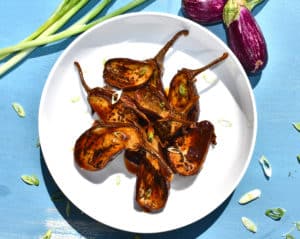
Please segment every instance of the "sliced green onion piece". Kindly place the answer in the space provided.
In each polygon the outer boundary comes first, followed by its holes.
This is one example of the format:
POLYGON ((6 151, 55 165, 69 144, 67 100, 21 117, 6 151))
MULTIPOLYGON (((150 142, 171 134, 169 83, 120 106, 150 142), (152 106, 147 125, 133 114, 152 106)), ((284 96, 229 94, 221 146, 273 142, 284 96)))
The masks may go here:
POLYGON ((260 197, 261 195, 261 190, 257 189, 253 189, 255 190, 252 190, 246 193, 239 199, 239 203, 241 204, 245 204, 250 202, 260 197))
POLYGON ((253 221, 246 217, 242 217, 241 219, 243 224, 247 230, 249 230, 251 232, 256 233, 257 231, 257 227, 255 223, 253 221))
POLYGON ((261 165, 263 170, 266 177, 269 178, 272 176, 272 169, 271 165, 269 161, 266 157, 266 156, 263 155, 259 160, 259 162, 261 165))
POLYGON ((284 215, 286 211, 285 209, 281 208, 270 208, 272 209, 267 209, 265 213, 265 215, 276 221, 281 219, 284 215))
POLYGON ((300 155, 297 155, 297 158, 299 164, 300 162, 300 155))
POLYGON ((299 232, 300 230, 300 221, 298 221, 296 222, 295 223, 296 228, 299 232))
POLYGON ((26 115, 25 111, 23 107, 20 103, 14 102, 12 104, 13 109, 15 110, 19 117, 20 117, 24 118, 26 115))
POLYGON ((120 175, 117 175, 116 178, 116 185, 119 186, 121 182, 121 178, 120 175))
POLYGON ((30 185, 39 186, 39 179, 34 175, 22 175, 21 178, 26 184, 30 185))
POLYGON ((297 122, 293 123, 294 128, 298 131, 300 132, 300 122, 297 122))
POLYGON ((80 100, 80 96, 76 96, 71 98, 71 102, 74 103, 78 102, 80 100))
POLYGON ((231 126, 232 128, 232 122, 228 121, 230 120, 223 119, 219 119, 218 122, 218 123, 224 127, 230 128, 231 126))
POLYGON ((290 234, 286 234, 285 237, 285 239, 295 239, 295 237, 290 234))
POLYGON ((188 91, 186 85, 182 83, 179 85, 179 94, 182 96, 187 96, 188 91))
POLYGON ((52 231, 50 229, 43 235, 42 239, 50 239, 52 236, 52 231))

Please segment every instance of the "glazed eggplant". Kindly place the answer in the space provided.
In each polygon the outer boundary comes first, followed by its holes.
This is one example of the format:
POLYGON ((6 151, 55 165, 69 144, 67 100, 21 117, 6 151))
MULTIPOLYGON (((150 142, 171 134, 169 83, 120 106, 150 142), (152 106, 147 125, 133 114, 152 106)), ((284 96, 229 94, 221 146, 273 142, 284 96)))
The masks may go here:
POLYGON ((128 91, 124 92, 124 94, 131 98, 135 103, 140 110, 150 117, 163 118, 170 116, 171 108, 167 99, 164 94, 156 89, 149 85, 145 86, 133 91, 128 91))
POLYGON ((224 60, 229 55, 225 53, 220 57, 205 66, 195 70, 183 68, 172 78, 168 92, 164 89, 162 80, 163 70, 163 62, 166 54, 179 36, 188 34, 188 30, 183 30, 176 33, 158 53, 154 58, 142 61, 133 60, 126 58, 116 58, 108 60, 105 65, 103 73, 104 80, 107 85, 100 87, 90 88, 85 81, 79 62, 74 62, 79 74, 81 83, 87 94, 87 98, 92 110, 99 116, 100 120, 95 122, 93 126, 80 135, 75 144, 74 153, 74 158, 77 165, 82 168, 91 171, 101 170, 120 153, 124 151, 124 162, 127 170, 136 175, 136 190, 135 201, 144 212, 157 212, 164 208, 168 199, 170 186, 175 174, 186 176, 193 175, 199 172, 205 160, 210 145, 215 144, 216 137, 213 125, 208 121, 197 122, 199 114, 199 96, 195 84, 197 74, 224 60))
POLYGON ((74 62, 79 74, 81 83, 88 95, 87 98, 93 112, 96 112, 100 118, 104 123, 111 123, 115 122, 120 123, 134 123, 143 120, 149 123, 149 120, 145 114, 139 110, 131 98, 115 91, 107 87, 100 87, 90 88, 85 81, 82 69, 78 62, 74 62))
POLYGON ((151 85, 160 90, 163 91, 163 85, 161 81, 161 76, 163 71, 163 67, 162 63, 167 52, 174 43, 180 36, 189 34, 187 30, 183 30, 176 33, 165 45, 158 53, 154 58, 141 61, 125 58, 117 58, 109 59, 105 64, 103 74, 103 78, 106 83, 111 86, 120 89, 133 89, 141 86, 150 80, 151 80, 151 85))
POLYGON ((245 70, 248 74, 256 74, 260 72, 265 66, 267 62, 268 55, 267 50, 267 46, 262 32, 251 11, 260 1, 253 1, 257 4, 251 5, 247 4, 247 1, 229 0, 226 4, 224 8, 223 17, 224 21, 227 31, 227 36, 229 45, 231 49, 235 54, 243 66, 245 70))
POLYGON ((174 140, 172 146, 168 147, 167 152, 171 168, 177 173, 184 176, 194 175, 198 173, 202 166, 206 158, 209 147, 212 144, 216 144, 216 136, 214 131, 214 127, 212 123, 208 121, 202 121, 192 125, 183 133, 174 140))
POLYGON ((119 89, 128 89, 136 87, 141 85, 148 81, 152 77, 154 70, 154 66, 145 62, 124 58, 118 58, 116 59, 111 59, 106 62, 104 70, 103 77, 107 83, 112 86, 119 89))
POLYGON ((120 153, 125 149, 129 149, 133 151, 138 150, 143 144, 139 129, 135 127, 130 124, 104 124, 98 123, 83 133, 77 140, 75 144, 74 153, 74 158, 76 162, 80 167, 90 171, 94 171, 102 169, 113 159, 120 153))
MULTIPOLYGON (((177 112, 181 112, 186 111, 186 107, 191 107, 188 105, 192 102, 196 102, 193 108, 199 109, 199 101, 193 99, 198 99, 199 96, 195 84, 195 77, 202 72, 224 60, 228 57, 228 53, 224 53, 223 55, 217 58, 208 64, 198 69, 193 70, 184 68, 177 73, 173 78, 170 83, 169 91, 168 96, 168 100, 170 104, 177 112)), ((197 120, 198 116, 197 119, 191 119, 193 120, 197 120)))
POLYGON ((136 186, 136 194, 135 198, 138 205, 146 212, 155 212, 160 210, 164 208, 168 198, 169 192, 170 184, 163 175, 150 164, 149 161, 144 158, 140 162, 137 173, 136 186))

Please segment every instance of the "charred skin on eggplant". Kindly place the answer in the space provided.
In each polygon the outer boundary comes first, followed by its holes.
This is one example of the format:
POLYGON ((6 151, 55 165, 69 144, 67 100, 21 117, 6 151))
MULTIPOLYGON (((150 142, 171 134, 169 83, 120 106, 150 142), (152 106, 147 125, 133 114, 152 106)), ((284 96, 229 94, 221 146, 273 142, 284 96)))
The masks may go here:
POLYGON ((146 212, 156 212, 164 208, 168 198, 169 192, 170 184, 162 174, 152 166, 146 158, 142 158, 139 165, 137 173, 135 198, 138 205, 146 212))
POLYGON ((175 172, 181 175, 185 176, 194 175, 198 173, 202 167, 207 155, 210 145, 216 144, 216 137, 213 124, 207 120, 196 123, 187 129, 181 135, 174 139, 172 146, 167 149, 168 158, 170 165, 175 172))
POLYGON ((157 54, 154 58, 143 60, 142 61, 126 58, 113 58, 108 60, 105 64, 103 74, 104 81, 109 85, 116 88, 121 89, 135 89, 144 85, 145 83, 150 82, 150 86, 151 85, 162 92, 164 91, 163 86, 161 79, 163 71, 163 61, 166 54, 171 47, 180 36, 189 34, 187 30, 183 30, 176 33, 163 47, 157 54))
POLYGON ((188 34, 188 30, 183 30, 176 33, 158 53, 155 57, 144 61, 139 61, 126 58, 114 58, 106 61, 103 73, 104 81, 109 85, 92 89, 86 84, 79 63, 75 62, 79 72, 81 82, 88 95, 87 99, 93 111, 98 114, 103 122, 97 122, 80 136, 75 143, 74 157, 76 162, 81 168, 91 171, 101 170, 121 152, 125 151, 124 161, 128 170, 136 175, 136 192, 135 199, 140 208, 147 212, 158 212, 164 208, 168 198, 170 186, 175 173, 185 176, 193 175, 199 172, 206 158, 209 146, 216 143, 216 138, 213 125, 208 121, 197 122, 199 114, 199 96, 194 83, 196 75, 223 60, 227 57, 227 53, 200 69, 192 70, 184 68, 177 73, 171 81, 168 93, 164 89, 162 81, 163 70, 163 61, 167 52, 179 36, 188 34), (113 103, 113 97, 116 92, 113 88, 122 89, 117 101, 113 103))
POLYGON ((82 168, 91 171, 96 171, 102 169, 113 159, 120 153, 125 149, 137 150, 141 147, 142 143, 139 130, 131 125, 123 125, 121 126, 100 124, 100 122, 84 132, 76 141, 74 151, 74 158, 76 163, 82 168))

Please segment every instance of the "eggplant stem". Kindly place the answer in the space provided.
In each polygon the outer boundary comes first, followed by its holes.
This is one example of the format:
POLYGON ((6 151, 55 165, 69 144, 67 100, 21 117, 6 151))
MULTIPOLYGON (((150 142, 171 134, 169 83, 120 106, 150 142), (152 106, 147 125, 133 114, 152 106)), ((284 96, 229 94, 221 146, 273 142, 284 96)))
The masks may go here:
POLYGON ((224 60, 228 57, 228 53, 226 52, 224 53, 223 54, 223 55, 214 60, 206 65, 198 69, 193 70, 189 69, 184 69, 188 75, 190 80, 193 80, 196 76, 202 72, 203 72, 208 69, 224 60))
POLYGON ((77 68, 81 83, 87 93, 88 93, 92 90, 91 89, 87 84, 84 78, 83 72, 81 67, 79 63, 80 62, 75 61, 74 64, 76 67, 77 68))
POLYGON ((160 65, 161 65, 165 56, 167 52, 177 39, 182 35, 183 35, 187 36, 189 32, 188 30, 182 30, 178 32, 165 44, 165 45, 157 54, 154 58, 156 62, 160 65))

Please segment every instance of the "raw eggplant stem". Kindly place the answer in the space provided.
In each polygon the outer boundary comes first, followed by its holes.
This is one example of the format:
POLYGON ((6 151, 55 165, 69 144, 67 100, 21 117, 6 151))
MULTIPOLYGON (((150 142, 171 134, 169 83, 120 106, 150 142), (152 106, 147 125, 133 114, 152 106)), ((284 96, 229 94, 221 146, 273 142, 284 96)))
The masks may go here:
POLYGON ((219 63, 224 60, 228 57, 228 53, 226 52, 224 53, 223 54, 223 55, 214 60, 206 65, 198 69, 193 70, 189 69, 183 69, 185 70, 187 74, 189 79, 192 80, 199 74, 204 71, 219 63))

